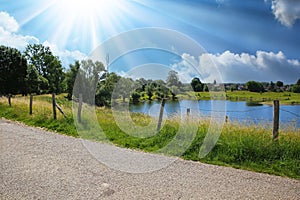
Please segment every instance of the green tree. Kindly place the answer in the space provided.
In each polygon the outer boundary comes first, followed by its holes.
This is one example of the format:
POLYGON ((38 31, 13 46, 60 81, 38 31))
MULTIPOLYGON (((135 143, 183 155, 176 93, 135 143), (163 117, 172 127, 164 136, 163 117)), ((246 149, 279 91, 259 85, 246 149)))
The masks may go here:
POLYGON ((27 92, 26 89, 26 82, 25 82, 27 71, 27 63, 26 58, 22 55, 20 51, 14 48, 8 47, 1 45, 0 48, 0 94, 10 94, 8 93, 15 94, 20 93, 24 94, 27 92))
POLYGON ((98 84, 98 87, 96 93, 95 102, 97 106, 105 106, 109 107, 111 106, 112 94, 115 88, 116 83, 118 82, 121 77, 114 73, 108 73, 106 79, 98 84))
POLYGON ((271 81, 268 89, 271 91, 275 91, 275 83, 271 81))
POLYGON ((292 91, 295 93, 300 93, 300 79, 297 80, 299 81, 295 82, 297 83, 292 86, 292 91))
POLYGON ((44 77, 39 74, 35 66, 31 65, 28 65, 27 70, 26 80, 27 90, 30 94, 34 93, 38 94, 45 93, 40 89, 42 88, 46 88, 48 85, 48 80, 44 78, 44 77))
POLYGON ((284 85, 285 84, 281 81, 277 81, 276 84, 277 87, 283 87, 284 85))
POLYGON ((118 82, 118 87, 116 92, 120 95, 121 95, 121 96, 123 100, 124 103, 125 101, 125 99, 130 97, 132 91, 134 87, 134 82, 129 78, 121 77, 119 81, 118 82))
POLYGON ((191 84, 192 87, 195 92, 199 92, 203 91, 203 85, 200 80, 200 79, 196 77, 192 79, 191 84))
POLYGON ((246 84, 247 89, 251 92, 264 92, 264 88, 262 84, 260 82, 252 81, 248 81, 246 84))
POLYGON ((38 86, 41 90, 41 91, 48 92, 53 93, 51 92, 60 93, 63 91, 63 87, 62 83, 64 79, 64 75, 62 66, 60 61, 59 58, 53 55, 49 47, 46 47, 41 44, 29 44, 26 48, 24 54, 28 62, 28 64, 34 66, 40 75, 46 79, 47 79, 48 83, 48 85, 46 85, 42 84, 38 86))
MULTIPOLYGON (((95 100, 95 95, 97 90, 99 86, 99 83, 101 76, 105 70, 104 64, 96 60, 95 62, 89 59, 87 60, 82 60, 80 64, 80 68, 78 70, 77 68, 79 63, 75 64, 74 69, 74 73, 77 71, 76 80, 74 85, 73 92, 74 95, 77 99, 79 96, 79 94, 82 94, 83 101, 89 104, 93 104, 96 103, 95 100)), ((71 78, 74 78, 73 74, 71 78)), ((72 80, 69 81, 72 82, 72 80)))
POLYGON ((131 96, 133 101, 134 102, 138 102, 140 97, 142 96, 137 92, 133 92, 131 96))
POLYGON ((172 70, 168 72, 168 76, 166 82, 167 86, 169 87, 173 86, 177 86, 179 89, 182 84, 179 80, 178 75, 178 73, 176 71, 172 70))
POLYGON ((75 61, 75 63, 69 65, 69 69, 66 73, 65 79, 66 87, 67 97, 70 101, 72 99, 73 89, 75 83, 76 77, 80 68, 80 63, 79 61, 75 61))

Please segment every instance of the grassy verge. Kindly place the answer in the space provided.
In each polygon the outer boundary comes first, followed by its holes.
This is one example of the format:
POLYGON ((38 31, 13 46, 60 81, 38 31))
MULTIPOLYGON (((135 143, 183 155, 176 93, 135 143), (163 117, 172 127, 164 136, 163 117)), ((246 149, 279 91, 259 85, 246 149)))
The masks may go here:
MULTIPOLYGON (((239 124, 232 123, 228 123, 224 126, 217 144, 207 156, 201 159, 198 156, 199 151, 210 124, 209 121, 191 122, 194 124, 186 124, 182 132, 178 134, 180 125, 178 119, 173 119, 166 121, 161 131, 157 135, 146 137, 138 137, 138 132, 133 135, 124 133, 115 122, 114 117, 110 109, 98 108, 96 110, 97 120, 102 130, 98 132, 91 127, 98 127, 98 124, 89 124, 88 120, 84 115, 82 125, 85 131, 81 137, 93 140, 111 142, 118 146, 146 151, 159 153, 168 144, 172 142, 173 146, 166 148, 164 153, 170 155, 181 155, 181 157, 188 160, 192 160, 244 169, 300 179, 300 130, 286 129, 280 131, 280 137, 277 142, 273 142, 271 136, 271 130, 262 126, 253 125, 249 126, 243 126, 239 124), (197 127, 196 131, 196 135, 190 135, 192 126, 197 127), (180 148, 186 149, 183 154, 179 153, 180 148), (181 140, 188 141, 186 144, 181 144, 181 140)), ((0 117, 23 122, 28 125, 42 127, 75 137, 79 137, 73 120, 73 116, 71 110, 71 102, 65 100, 63 95, 57 96, 57 102, 63 109, 67 115, 67 119, 58 113, 58 120, 53 120, 52 112, 51 95, 34 96, 33 111, 33 115, 29 115, 29 97, 16 97, 12 99, 12 107, 9 107, 6 98, 0 98, 0 117)), ((131 114, 132 119, 137 125, 146 126, 151 121, 151 117, 140 114, 131 114)))
POLYGON ((196 98, 199 100, 208 100, 212 98, 223 99, 225 99, 233 101, 249 101, 262 102, 268 104, 272 104, 273 102, 272 101, 276 99, 280 100, 280 103, 289 105, 300 104, 300 93, 284 92, 267 92, 261 93, 245 91, 226 91, 226 97, 223 97, 224 93, 218 92, 196 92, 198 93, 188 92, 180 96, 180 97, 184 99, 188 99, 192 97, 196 98))

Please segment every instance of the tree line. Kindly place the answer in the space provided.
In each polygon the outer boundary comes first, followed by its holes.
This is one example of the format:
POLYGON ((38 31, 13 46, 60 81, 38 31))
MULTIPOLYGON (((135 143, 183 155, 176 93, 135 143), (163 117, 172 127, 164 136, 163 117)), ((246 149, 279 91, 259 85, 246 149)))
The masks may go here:
POLYGON ((4 46, 0 46, 0 95, 15 94, 22 94, 24 95, 34 93, 38 94, 53 93, 60 93, 64 91, 64 87, 63 83, 65 76, 61 62, 58 57, 54 56, 51 51, 49 47, 45 47, 40 44, 31 44, 26 47, 25 52, 21 52, 14 48, 4 46))
MULTIPOLYGON (((67 93, 67 98, 70 100, 74 98, 78 98, 81 93, 84 102, 101 106, 110 106, 112 100, 120 100, 124 102, 128 100, 135 102, 158 99, 167 98, 175 100, 178 94, 190 91, 199 92, 206 92, 210 90, 219 91, 224 85, 218 85, 215 80, 213 83, 203 83, 196 77, 192 79, 190 83, 183 83, 179 80, 177 71, 169 71, 166 81, 162 80, 148 80, 141 78, 136 80, 119 76, 115 73, 108 73, 102 62, 89 60, 76 61, 70 65, 68 70, 64 69, 58 57, 53 55, 49 47, 46 47, 41 44, 28 44, 23 53, 13 47, 0 46, 0 95, 17 94, 27 95, 28 94, 67 93)), ((276 91, 284 88, 294 92, 300 93, 300 78, 294 85, 284 85, 281 81, 265 83, 250 81, 243 85, 245 89, 253 92, 276 91)), ((230 90, 234 90, 239 89, 236 84, 225 84, 225 88, 230 85, 230 90)))

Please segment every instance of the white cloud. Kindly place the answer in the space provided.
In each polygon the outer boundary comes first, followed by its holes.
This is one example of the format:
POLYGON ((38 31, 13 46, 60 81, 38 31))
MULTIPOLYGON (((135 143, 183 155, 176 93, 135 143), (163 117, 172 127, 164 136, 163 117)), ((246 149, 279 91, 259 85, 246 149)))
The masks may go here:
POLYGON ((79 60, 80 61, 87 58, 87 55, 77 50, 75 51, 63 50, 59 49, 57 45, 49 42, 47 41, 46 41, 42 44, 45 46, 49 47, 52 53, 56 56, 58 56, 61 61, 63 66, 66 68, 70 67, 69 66, 69 64, 73 64, 75 60, 79 60))
POLYGON ((273 52, 257 51, 255 55, 245 53, 237 54, 231 53, 230 51, 226 51, 221 54, 211 54, 207 53, 200 56, 196 59, 196 58, 187 54, 182 54, 183 61, 172 66, 174 70, 178 71, 182 75, 183 75, 188 82, 195 76, 194 71, 191 67, 193 65, 198 67, 199 73, 195 75, 199 77, 206 82, 211 82, 216 79, 219 82, 245 82, 250 80, 263 81, 275 81, 280 80, 289 83, 293 83, 300 78, 300 62, 297 60, 287 59, 282 52, 274 53, 273 52))
POLYGON ((288 27, 294 26, 293 25, 297 19, 300 19, 300 2, 297 0, 272 0, 272 8, 273 14, 274 14, 276 19, 278 20, 284 25, 288 27))
POLYGON ((5 12, 0 12, 0 44, 2 45, 9 46, 22 50, 24 50, 27 44, 30 43, 38 43, 39 41, 36 37, 32 36, 25 36, 15 33, 19 30, 19 25, 15 19, 7 13, 5 12))
POLYGON ((19 28, 19 26, 16 20, 12 17, 6 12, 0 12, 0 27, 1 27, 5 30, 9 32, 17 32, 17 31, 19 28))
MULTIPOLYGON (((3 45, 13 47, 18 49, 22 51, 25 50, 26 46, 30 44, 40 43, 39 39, 33 36, 27 36, 29 35, 24 36, 20 34, 18 34, 19 25, 17 21, 11 16, 8 13, 4 12, 0 12, 0 44, 3 45)), ((49 46, 54 55, 59 57, 64 67, 68 67, 70 63, 72 63, 76 60, 81 60, 87 57, 86 56, 86 55, 79 51, 60 50, 57 46, 58 45, 52 44, 46 40, 43 44, 45 46, 49 46)))
POLYGON ((39 43, 39 41, 36 37, 32 36, 24 36, 7 31, 2 27, 0 25, 0 44, 3 45, 12 47, 16 48, 20 50, 24 50, 27 44, 39 43))

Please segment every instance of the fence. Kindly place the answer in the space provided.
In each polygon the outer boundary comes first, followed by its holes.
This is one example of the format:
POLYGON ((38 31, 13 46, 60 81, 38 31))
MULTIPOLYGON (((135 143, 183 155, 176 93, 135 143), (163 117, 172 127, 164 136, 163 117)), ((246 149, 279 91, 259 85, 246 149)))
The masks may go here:
MULTIPOLYGON (((279 100, 274 100, 273 103, 273 126, 272 130, 273 140, 277 140, 279 135, 279 128, 280 124, 279 117, 281 112, 284 112, 294 116, 294 117, 299 118, 300 118, 300 114, 295 113, 288 110, 280 107, 280 103, 279 100)), ((53 92, 52 97, 52 103, 53 117, 55 121, 57 118, 57 114, 56 109, 58 109, 61 114, 66 118, 68 118, 67 117, 63 110, 57 103, 55 98, 55 94, 53 92)), ((218 110, 200 109, 200 111, 215 112, 224 112, 229 113, 238 112, 243 113, 256 111, 261 110, 268 109, 271 107, 266 107, 264 108, 256 109, 242 110, 244 111, 234 110, 228 110, 224 111, 218 110)), ((165 107, 166 99, 163 99, 161 103, 157 127, 157 130, 160 130, 164 113, 165 107)), ((78 103, 77 119, 80 124, 81 122, 81 116, 83 101, 82 94, 79 94, 78 103)), ((32 106, 33 108, 33 95, 30 95, 29 102, 29 114, 32 115, 33 113, 32 106)), ((182 107, 187 110, 185 111, 188 119, 191 114, 191 108, 189 107, 182 107)), ((12 100, 11 102, 12 95, 8 95, 8 102, 9 106, 12 106, 12 100)), ((224 122, 229 122, 229 118, 227 114, 224 120, 226 121, 224 122)))

